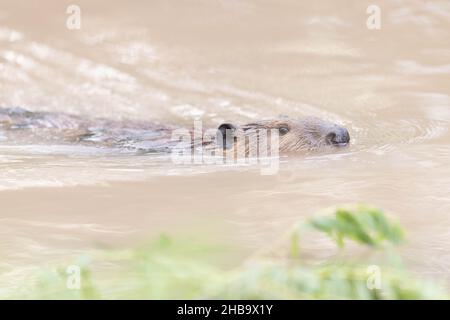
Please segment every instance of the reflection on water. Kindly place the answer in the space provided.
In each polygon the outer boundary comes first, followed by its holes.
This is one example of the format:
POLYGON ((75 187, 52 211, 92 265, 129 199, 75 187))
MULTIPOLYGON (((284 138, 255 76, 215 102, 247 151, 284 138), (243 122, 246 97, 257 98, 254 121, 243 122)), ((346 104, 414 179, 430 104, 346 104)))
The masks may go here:
POLYGON ((30 268, 96 247, 100 243, 109 245, 128 243, 162 232, 205 229, 229 243, 243 256, 275 239, 296 220, 328 205, 357 201, 370 202, 396 213, 409 232, 410 242, 404 253, 406 260, 421 274, 443 277, 449 276, 450 252, 449 244, 450 180, 450 132, 450 44, 447 37, 450 27, 450 4, 446 1, 388 1, 382 2, 382 29, 374 32, 366 28, 366 4, 355 2, 343 6, 333 1, 300 2, 296 1, 154 1, 130 5, 124 1, 78 1, 82 11, 82 29, 73 32, 65 28, 66 8, 56 1, 29 2, 2 0, 0 11, 0 107, 20 106, 33 110, 55 111, 115 119, 144 119, 188 127, 198 117, 212 127, 223 121, 243 122, 258 118, 286 115, 296 117, 314 115, 348 126, 352 139, 352 147, 332 154, 312 154, 282 159, 278 175, 261 177, 259 169, 249 166, 175 166, 168 155, 119 154, 110 150, 76 146, 40 145, 11 145, 0 136, 0 199, 2 206, 0 217, 0 267, 6 286, 30 268))

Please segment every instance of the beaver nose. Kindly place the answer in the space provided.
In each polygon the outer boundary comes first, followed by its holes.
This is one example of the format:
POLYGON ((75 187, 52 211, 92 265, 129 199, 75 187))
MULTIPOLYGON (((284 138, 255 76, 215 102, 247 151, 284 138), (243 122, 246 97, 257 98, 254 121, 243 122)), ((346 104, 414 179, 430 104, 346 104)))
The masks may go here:
POLYGON ((346 128, 342 127, 335 127, 331 132, 326 135, 326 140, 328 144, 338 146, 344 146, 348 144, 350 140, 350 136, 348 131, 346 128))

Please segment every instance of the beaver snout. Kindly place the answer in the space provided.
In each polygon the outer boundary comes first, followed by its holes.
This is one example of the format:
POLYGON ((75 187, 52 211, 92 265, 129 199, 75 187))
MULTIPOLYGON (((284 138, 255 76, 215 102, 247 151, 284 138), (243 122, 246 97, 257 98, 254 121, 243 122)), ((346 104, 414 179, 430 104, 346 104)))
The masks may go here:
POLYGON ((328 144, 336 146, 347 146, 350 140, 350 136, 349 133, 347 129, 343 127, 337 126, 326 135, 325 139, 328 144))

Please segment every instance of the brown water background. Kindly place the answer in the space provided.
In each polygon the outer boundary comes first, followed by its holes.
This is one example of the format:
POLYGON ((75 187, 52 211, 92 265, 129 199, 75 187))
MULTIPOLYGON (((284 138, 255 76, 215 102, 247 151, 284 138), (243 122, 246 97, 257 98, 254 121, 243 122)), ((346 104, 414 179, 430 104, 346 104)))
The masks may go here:
POLYGON ((0 0, 0 107, 20 106, 32 110, 67 112, 86 116, 119 119, 145 119, 181 126, 191 126, 194 119, 201 119, 208 127, 231 120, 239 123, 282 114, 297 117, 312 115, 335 121, 349 128, 353 143, 349 148, 330 154, 311 154, 281 159, 279 174, 266 176, 253 166, 174 165, 167 155, 142 155, 118 154, 108 150, 76 146, 38 145, 16 145, 0 140, 0 267, 2 290, 12 289, 19 279, 35 269, 98 247, 130 245, 163 232, 170 234, 203 234, 230 247, 231 264, 240 262, 257 249, 269 245, 296 221, 330 205, 352 202, 372 203, 396 214, 407 230, 409 242, 402 256, 420 275, 446 279, 450 272, 450 1, 359 1, 229 0, 75 1, 18 1, 0 0), (81 30, 69 30, 66 26, 68 4, 77 4, 81 9, 81 30), (381 30, 368 30, 366 8, 373 3, 381 8, 381 30))

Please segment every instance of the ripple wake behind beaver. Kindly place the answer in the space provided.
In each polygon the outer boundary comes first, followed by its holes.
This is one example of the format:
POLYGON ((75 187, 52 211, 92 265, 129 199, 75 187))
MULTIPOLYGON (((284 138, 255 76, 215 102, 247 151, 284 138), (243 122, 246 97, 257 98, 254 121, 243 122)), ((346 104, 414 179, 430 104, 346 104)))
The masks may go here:
MULTIPOLYGON (((122 121, 100 118, 91 119, 71 114, 48 112, 34 112, 18 107, 0 109, 0 133, 3 141, 19 144, 41 143, 64 144, 78 144, 101 147, 120 148, 150 152, 169 152, 175 147, 179 146, 179 140, 173 138, 174 127, 154 122, 126 120, 122 121)), ((210 139, 200 141, 202 146, 218 148, 229 151, 243 146, 247 154, 251 152, 252 146, 251 141, 259 140, 262 132, 276 132, 279 138, 279 153, 299 153, 303 151, 319 149, 329 146, 341 147, 349 144, 350 136, 347 129, 339 125, 314 117, 307 117, 300 119, 288 119, 290 118, 261 120, 240 125, 232 123, 223 123, 215 130, 216 134, 210 139)))

